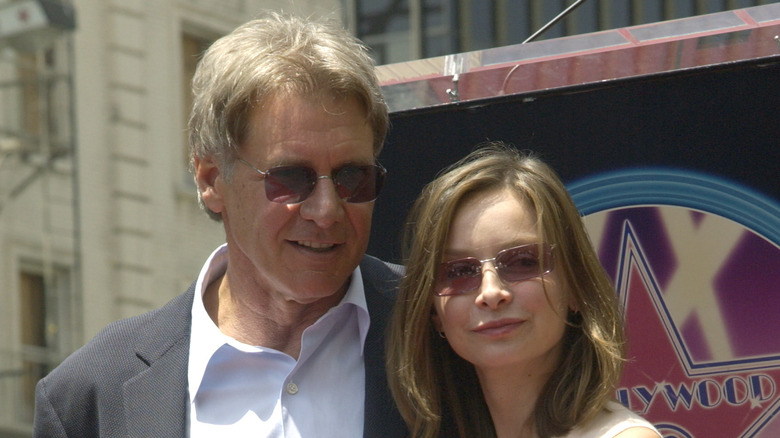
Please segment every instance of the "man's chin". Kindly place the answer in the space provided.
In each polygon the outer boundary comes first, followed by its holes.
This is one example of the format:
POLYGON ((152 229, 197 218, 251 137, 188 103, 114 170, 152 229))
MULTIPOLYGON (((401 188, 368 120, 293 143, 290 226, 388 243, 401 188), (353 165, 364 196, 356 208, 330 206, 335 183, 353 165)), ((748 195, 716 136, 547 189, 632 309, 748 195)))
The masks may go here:
POLYGON ((310 272, 308 273, 301 273, 295 284, 291 289, 293 299, 302 304, 310 304, 319 301, 329 301, 337 304, 343 297, 349 285, 349 279, 341 281, 334 279, 332 273, 324 273, 310 272))

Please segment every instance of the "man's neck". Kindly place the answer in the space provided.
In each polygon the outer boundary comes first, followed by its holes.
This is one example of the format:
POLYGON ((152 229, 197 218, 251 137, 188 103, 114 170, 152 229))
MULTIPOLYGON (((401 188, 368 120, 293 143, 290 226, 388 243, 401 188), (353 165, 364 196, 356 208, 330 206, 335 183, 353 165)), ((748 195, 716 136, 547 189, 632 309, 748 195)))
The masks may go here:
POLYGON ((304 304, 293 301, 273 299, 271 295, 259 289, 249 287, 230 281, 230 275, 225 274, 209 284, 204 294, 203 301, 207 313, 221 332, 244 344, 271 348, 289 355, 297 360, 300 355, 302 332, 314 323, 331 308, 338 304, 344 296, 346 288, 330 297, 313 302, 304 304))

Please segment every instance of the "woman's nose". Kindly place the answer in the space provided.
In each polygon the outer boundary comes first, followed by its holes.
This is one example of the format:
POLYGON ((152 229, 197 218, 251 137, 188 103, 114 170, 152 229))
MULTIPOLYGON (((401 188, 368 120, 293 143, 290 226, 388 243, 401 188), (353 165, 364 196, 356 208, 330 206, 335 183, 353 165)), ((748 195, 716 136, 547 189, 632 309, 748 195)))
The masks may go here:
POLYGON ((494 309, 511 301, 512 297, 511 293, 501 279, 494 265, 490 262, 485 262, 482 267, 482 280, 476 300, 478 305, 494 309))

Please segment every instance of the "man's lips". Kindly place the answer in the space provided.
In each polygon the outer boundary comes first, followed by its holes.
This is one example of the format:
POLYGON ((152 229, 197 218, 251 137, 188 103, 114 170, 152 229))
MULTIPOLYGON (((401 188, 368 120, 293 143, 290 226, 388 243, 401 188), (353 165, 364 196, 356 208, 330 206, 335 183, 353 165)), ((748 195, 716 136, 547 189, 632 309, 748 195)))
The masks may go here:
POLYGON ((298 241, 293 241, 293 243, 301 247, 312 250, 317 251, 327 251, 336 247, 338 244, 330 243, 317 242, 302 240, 298 241))

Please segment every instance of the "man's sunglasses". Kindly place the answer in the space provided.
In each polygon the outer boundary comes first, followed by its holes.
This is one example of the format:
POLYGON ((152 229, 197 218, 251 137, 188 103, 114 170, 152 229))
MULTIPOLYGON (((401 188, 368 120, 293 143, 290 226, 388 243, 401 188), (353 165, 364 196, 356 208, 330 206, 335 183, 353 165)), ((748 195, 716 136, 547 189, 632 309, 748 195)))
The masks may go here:
POLYGON ((281 166, 262 171, 243 159, 237 158, 240 162, 250 167, 262 176, 265 181, 265 190, 266 196, 269 201, 286 204, 294 204, 302 202, 309 197, 314 190, 318 179, 332 179, 339 198, 350 203, 363 203, 373 201, 378 197, 384 182, 386 171, 381 165, 348 165, 335 170, 331 175, 317 175, 316 171, 311 168, 303 166, 281 166))
POLYGON ((493 258, 481 260, 472 257, 453 260, 441 264, 438 269, 435 292, 439 296, 448 296, 464 294, 480 287, 482 280, 483 265, 487 262, 492 262, 501 280, 507 284, 542 276, 550 272, 553 268, 553 245, 544 243, 532 243, 502 250, 493 258))

